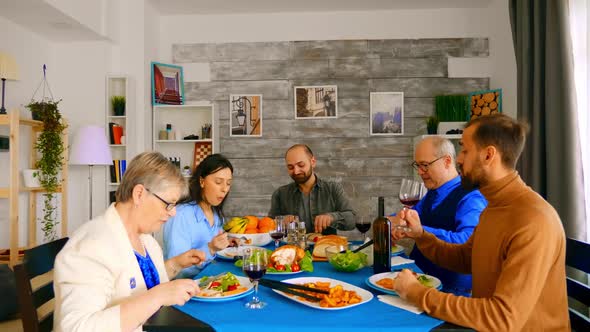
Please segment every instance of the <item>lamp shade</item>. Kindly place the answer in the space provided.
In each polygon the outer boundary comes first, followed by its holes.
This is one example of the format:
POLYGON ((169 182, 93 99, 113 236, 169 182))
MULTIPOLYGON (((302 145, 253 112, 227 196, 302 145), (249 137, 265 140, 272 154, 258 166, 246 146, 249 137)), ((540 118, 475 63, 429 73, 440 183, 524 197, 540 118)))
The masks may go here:
POLYGON ((73 165, 111 165, 113 161, 112 160, 111 152, 107 141, 104 128, 99 126, 84 126, 79 129, 77 134, 74 138, 71 150, 69 163, 73 165))
POLYGON ((0 52, 0 79, 13 80, 18 80, 18 67, 16 62, 14 58, 10 55, 4 52, 0 52))

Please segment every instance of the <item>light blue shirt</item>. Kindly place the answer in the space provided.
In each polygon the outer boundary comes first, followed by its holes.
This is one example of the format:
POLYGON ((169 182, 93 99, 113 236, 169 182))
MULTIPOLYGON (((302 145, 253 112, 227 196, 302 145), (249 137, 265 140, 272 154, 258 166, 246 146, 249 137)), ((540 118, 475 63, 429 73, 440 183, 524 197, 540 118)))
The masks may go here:
MULTIPOLYGON (((200 206, 194 202, 178 205, 176 211, 176 215, 168 220, 163 227, 164 255, 166 260, 183 253, 191 249, 196 249, 205 252, 208 260, 214 259, 215 255, 211 255, 208 245, 212 238, 217 235, 222 228, 222 221, 218 214, 214 212, 214 223, 211 227, 209 222, 200 206)), ((175 278, 193 278, 206 266, 202 264, 183 269, 175 278)))

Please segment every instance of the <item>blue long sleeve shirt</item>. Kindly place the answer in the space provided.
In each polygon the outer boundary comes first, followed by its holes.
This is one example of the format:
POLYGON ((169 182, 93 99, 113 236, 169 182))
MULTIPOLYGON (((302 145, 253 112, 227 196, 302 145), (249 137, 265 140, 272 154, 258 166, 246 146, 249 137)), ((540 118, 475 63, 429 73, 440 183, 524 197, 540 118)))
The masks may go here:
MULTIPOLYGON (((424 230, 433 234, 438 238, 447 242, 461 244, 468 240, 479 221, 480 214, 487 205, 487 201, 478 190, 468 191, 461 187, 460 177, 458 176, 436 189, 428 191, 426 195, 422 198, 414 208, 419 214, 424 230)), ((458 274, 433 264, 415 246, 410 256, 425 273, 438 277, 443 283, 444 290, 464 295, 469 293, 471 289, 471 275, 458 274)))
MULTIPOLYGON (((214 212, 214 222, 212 227, 201 208, 198 204, 192 202, 177 206, 176 211, 176 215, 168 220, 163 227, 164 253, 165 259, 169 259, 185 252, 191 249, 196 249, 205 252, 208 260, 215 258, 210 252, 208 245, 212 238, 217 235, 222 228, 222 221, 218 214, 214 212)), ((204 267, 204 265, 196 265, 185 269, 178 274, 176 278, 192 278, 200 272, 204 267)))

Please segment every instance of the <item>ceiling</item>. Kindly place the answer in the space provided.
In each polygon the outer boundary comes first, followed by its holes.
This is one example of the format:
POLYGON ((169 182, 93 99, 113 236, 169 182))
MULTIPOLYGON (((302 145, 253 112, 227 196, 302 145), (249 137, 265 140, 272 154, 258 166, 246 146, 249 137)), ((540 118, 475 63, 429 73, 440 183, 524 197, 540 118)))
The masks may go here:
MULTIPOLYGON (((326 0, 320 1, 308 0, 164 0, 148 0, 161 15, 200 15, 223 14, 284 13, 308 12, 367 11, 409 9, 464 8, 478 8, 487 7, 492 0, 326 0)), ((53 7, 43 0, 0 0, 0 16, 53 41, 65 41, 98 40, 105 38, 59 10, 53 7)))
POLYGON ((410 9, 468 8, 478 8, 487 7, 492 0, 325 0, 321 1, 313 0, 191 0, 150 0, 157 10, 164 15, 225 14, 266 13, 291 12, 364 11, 410 9))

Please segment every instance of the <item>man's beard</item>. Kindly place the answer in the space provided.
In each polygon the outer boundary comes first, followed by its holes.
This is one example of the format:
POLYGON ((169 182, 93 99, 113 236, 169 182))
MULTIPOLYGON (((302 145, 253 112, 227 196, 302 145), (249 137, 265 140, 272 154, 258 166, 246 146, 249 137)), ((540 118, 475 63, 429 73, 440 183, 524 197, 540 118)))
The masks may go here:
POLYGON ((311 168, 310 168, 309 172, 303 174, 295 175, 291 175, 291 177, 294 181, 295 183, 300 184, 306 183, 310 178, 313 174, 313 172, 311 168))
POLYGON ((482 173, 481 164, 478 160, 475 164, 470 174, 465 174, 462 166, 460 167, 461 179, 461 184, 464 189, 469 190, 479 189, 482 183, 482 173))

